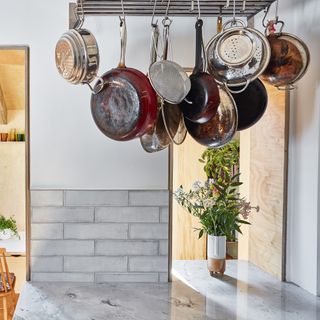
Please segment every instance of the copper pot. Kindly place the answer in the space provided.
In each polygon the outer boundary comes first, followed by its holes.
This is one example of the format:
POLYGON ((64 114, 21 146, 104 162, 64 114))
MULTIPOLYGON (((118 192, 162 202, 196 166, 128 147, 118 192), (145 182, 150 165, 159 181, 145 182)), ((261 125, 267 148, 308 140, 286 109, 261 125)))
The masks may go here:
POLYGON ((263 74, 261 78, 271 84, 279 88, 294 88, 294 83, 301 79, 306 72, 310 59, 310 54, 307 46, 301 39, 291 34, 281 32, 277 33, 271 33, 267 38, 270 44, 271 50, 271 56, 269 64, 263 74))

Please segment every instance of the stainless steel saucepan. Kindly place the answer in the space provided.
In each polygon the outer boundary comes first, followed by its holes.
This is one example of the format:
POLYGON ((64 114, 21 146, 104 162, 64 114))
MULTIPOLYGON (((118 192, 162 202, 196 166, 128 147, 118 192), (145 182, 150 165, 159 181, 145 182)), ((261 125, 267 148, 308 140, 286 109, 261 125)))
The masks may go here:
POLYGON ((55 58, 57 69, 61 76, 69 82, 75 84, 88 84, 96 77, 99 66, 99 48, 96 39, 90 31, 86 29, 81 29, 84 21, 83 6, 82 0, 79 2, 82 14, 78 19, 75 27, 62 35, 57 44, 55 50, 55 58))

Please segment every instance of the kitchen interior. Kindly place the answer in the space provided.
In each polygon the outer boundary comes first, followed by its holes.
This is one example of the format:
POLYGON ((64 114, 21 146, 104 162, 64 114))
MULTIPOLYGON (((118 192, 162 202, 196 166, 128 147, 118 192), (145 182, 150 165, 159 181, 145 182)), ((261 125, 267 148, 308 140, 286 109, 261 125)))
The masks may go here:
POLYGON ((140 319, 318 319, 320 313, 319 288, 319 162, 320 119, 319 114, 319 31, 315 26, 320 16, 320 4, 315 0, 265 0, 133 1, 119 0, 35 1, 16 0, 4 3, 0 25, 5 32, 0 43, 0 282, 7 285, 0 290, 0 313, 3 319, 29 320, 140 319))

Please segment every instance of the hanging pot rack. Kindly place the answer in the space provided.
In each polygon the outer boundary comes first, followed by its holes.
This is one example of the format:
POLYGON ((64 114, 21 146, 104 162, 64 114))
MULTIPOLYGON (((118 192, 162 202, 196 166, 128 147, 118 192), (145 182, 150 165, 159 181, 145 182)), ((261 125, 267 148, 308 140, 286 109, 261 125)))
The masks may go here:
MULTIPOLYGON (((82 0, 83 6, 83 14, 86 16, 116 16, 122 14, 121 1, 119 0, 82 0)), ((216 16, 233 16, 233 1, 229 0, 229 6, 226 6, 228 2, 227 0, 201 0, 201 14, 203 17, 216 16)), ((236 0, 236 15, 244 17, 250 18, 271 5, 276 0, 236 0), (243 10, 244 6, 245 1, 245 10, 243 10)), ((126 16, 151 16, 154 4, 153 0, 129 0, 124 2, 126 16)), ((169 16, 197 16, 198 14, 196 0, 171 0, 170 3, 169 16)), ((82 12, 80 1, 75 2, 69 4, 70 21, 70 25, 75 22, 76 17, 75 12, 77 12, 79 16, 82 12)), ((165 14, 167 4, 167 0, 158 0, 157 5, 156 16, 162 16, 165 14)))

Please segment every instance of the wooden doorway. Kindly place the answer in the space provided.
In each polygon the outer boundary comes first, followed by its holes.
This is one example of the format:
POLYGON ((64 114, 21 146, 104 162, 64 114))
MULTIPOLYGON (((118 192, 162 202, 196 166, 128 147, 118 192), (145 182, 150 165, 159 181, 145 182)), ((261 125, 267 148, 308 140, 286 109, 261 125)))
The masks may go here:
MULTIPOLYGON (((263 117, 256 125, 240 133, 240 170, 242 174, 241 181, 245 182, 241 192, 254 205, 260 205, 260 212, 252 215, 251 226, 243 228, 244 235, 239 238, 239 258, 249 261, 257 265, 267 272, 284 281, 285 259, 286 223, 287 183, 287 157, 289 109, 288 105, 289 97, 286 93, 266 84, 269 100, 267 110, 263 117)), ((178 205, 175 200, 171 198, 171 260, 201 260, 206 259, 206 241, 205 237, 199 240, 198 235, 193 230, 198 224, 197 220, 178 205)), ((206 179, 202 165, 198 160, 205 149, 189 136, 181 146, 174 146, 171 151, 170 190, 175 190, 181 185, 188 191, 194 181, 206 179)))
POLYGON ((6 248, 7 254, 7 259, 10 271, 16 273, 16 291, 19 292, 24 282, 29 279, 29 248, 28 239, 30 239, 29 232, 30 183, 29 154, 29 50, 28 46, 11 45, 6 46, 0 46, 0 132, 3 133, 0 143, 0 214, 7 218, 12 217, 16 221, 17 227, 18 235, 6 240, 0 240, 0 247, 6 248))

